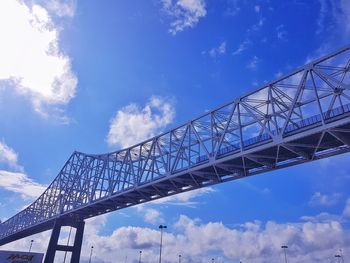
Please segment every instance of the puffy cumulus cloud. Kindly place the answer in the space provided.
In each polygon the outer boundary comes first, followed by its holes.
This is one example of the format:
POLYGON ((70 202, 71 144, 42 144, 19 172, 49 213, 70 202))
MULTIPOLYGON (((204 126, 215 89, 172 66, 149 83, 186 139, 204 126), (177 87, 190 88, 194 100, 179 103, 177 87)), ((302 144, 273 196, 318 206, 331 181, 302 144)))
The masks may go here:
POLYGON ((196 26, 200 18, 205 17, 207 12, 206 9, 206 5, 205 0, 161 0, 163 10, 171 17, 174 19, 170 26, 169 32, 174 35, 188 28, 192 28, 196 26))
POLYGON ((308 203, 312 206, 322 205, 326 206, 330 206, 335 204, 339 201, 340 195, 341 197, 340 193, 333 193, 329 195, 325 194, 321 194, 320 192, 315 192, 308 203))
MULTIPOLYGON (((248 222, 236 229, 229 228, 220 222, 201 223, 200 220, 192 219, 182 215, 170 231, 172 225, 164 234, 164 262, 170 262, 174 259, 174 255, 182 254, 185 262, 205 262, 210 256, 213 251, 219 251, 227 260, 240 260, 248 262, 279 262, 282 258, 281 244, 289 244, 289 256, 296 262, 320 262, 326 258, 334 255, 334 251, 339 247, 349 249, 348 231, 343 229, 340 223, 334 221, 326 223, 300 223, 280 224, 271 221, 264 224, 260 222, 248 222)), ((123 227, 116 230, 109 236, 93 237, 95 247, 100 251, 109 252, 103 254, 104 260, 111 262, 122 260, 127 253, 130 259, 137 260, 137 254, 134 250, 145 249, 144 262, 152 262, 158 253, 159 239, 159 232, 149 228, 129 227, 123 227), (115 251, 125 251, 123 255, 115 251)), ((102 260, 102 255, 95 255, 96 260, 102 260)))
MULTIPOLYGON (((229 228, 221 222, 213 222, 203 223, 198 219, 194 219, 181 215, 174 225, 169 225, 163 236, 163 254, 164 262, 173 262, 180 252, 185 262, 207 262, 207 258, 213 258, 213 251, 228 261, 257 262, 255 263, 280 262, 283 258, 281 244, 288 244, 288 251, 289 257, 293 262, 310 263, 321 262, 334 257, 334 253, 338 248, 342 248, 344 253, 348 252, 350 248, 349 231, 343 228, 339 222, 333 221, 329 222, 279 223, 271 221, 264 223, 257 221, 245 223, 235 228, 229 228)), ((137 262, 139 249, 143 251, 142 256, 142 262, 154 262, 154 258, 158 258, 160 234, 159 230, 145 227, 134 227, 128 226, 119 228, 107 235, 101 235, 96 231, 91 231, 94 227, 99 229, 102 224, 97 217, 94 224, 87 224, 86 229, 82 254, 83 263, 88 259, 90 246, 94 245, 94 262, 123 262, 127 256, 129 262, 137 262)))
POLYGON ((109 131, 107 137, 107 142, 110 146, 117 145, 123 147, 127 147, 137 143, 139 143, 146 139, 148 139, 160 132, 164 128, 173 121, 175 114, 173 103, 165 98, 152 96, 143 108, 134 103, 130 104, 118 111, 110 123, 109 131))
POLYGON ((164 218, 163 220, 162 215, 158 210, 150 208, 146 210, 145 217, 144 217, 146 222, 153 223, 153 224, 157 222, 161 223, 164 222, 164 218))
MULTIPOLYGON (((2 86, 11 87, 16 90, 18 94, 29 97, 36 111, 43 113, 51 106, 59 106, 67 104, 75 95, 77 83, 77 78, 72 71, 70 58, 60 50, 59 41, 59 30, 53 22, 48 12, 43 6, 36 4, 27 4, 23 1, 11 0, 2 0, 0 3, 0 33, 1 37, 0 46, 0 79, 2 86)), ((55 6, 55 1, 47 1, 47 5, 55 6)), ((58 11, 60 5, 56 4, 58 11)))
POLYGON ((0 188, 3 188, 9 191, 20 194, 22 198, 26 200, 29 199, 33 199, 39 197, 39 195, 43 193, 46 188, 47 187, 36 182, 30 178, 24 173, 15 172, 11 172, 3 170, 0 170, 0 188))
MULTIPOLYGON (((225 262, 238 261, 260 263, 277 263, 283 261, 283 253, 281 249, 282 244, 288 244, 288 255, 291 261, 303 263, 330 262, 334 259, 334 254, 340 247, 345 255, 350 252, 350 237, 349 229, 345 229, 338 220, 321 220, 305 221, 289 223, 280 223, 269 221, 265 223, 258 221, 249 221, 231 228, 220 222, 203 222, 199 219, 194 219, 181 214, 174 224, 169 224, 163 235, 163 254, 164 262, 172 262, 176 260, 178 254, 182 255, 184 261, 192 263, 205 262, 215 254, 220 256, 225 262)), ((93 261, 101 263, 124 262, 127 256, 129 262, 138 262, 139 251, 142 250, 142 262, 152 262, 159 256, 159 247, 160 233, 158 228, 122 226, 107 234, 103 228, 106 224, 107 216, 105 215, 87 220, 82 253, 82 262, 88 262, 90 251, 90 247, 94 245, 93 261), (104 234, 100 234, 103 229, 104 234)), ((35 242, 33 247, 35 251, 45 252, 50 232, 46 232, 4 246, 3 249, 27 249, 30 239, 38 240, 42 242, 35 242)), ((60 243, 66 244, 68 229, 64 230, 60 243)))
POLYGON ((160 224, 164 222, 163 214, 158 210, 154 208, 150 208, 149 205, 143 204, 141 204, 136 206, 137 211, 142 215, 145 221, 146 222, 152 224, 160 224))

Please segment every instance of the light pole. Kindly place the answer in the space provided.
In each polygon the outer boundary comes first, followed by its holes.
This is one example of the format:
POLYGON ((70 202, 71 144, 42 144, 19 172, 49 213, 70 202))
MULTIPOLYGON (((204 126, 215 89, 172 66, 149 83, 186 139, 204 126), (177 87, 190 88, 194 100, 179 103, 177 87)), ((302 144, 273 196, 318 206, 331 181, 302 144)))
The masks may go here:
POLYGON ((284 250, 285 262, 286 263, 287 263, 287 258, 286 249, 288 249, 288 246, 284 245, 283 245, 280 247, 284 250))
POLYGON ((141 259, 142 251, 139 251, 139 263, 141 263, 141 259))
POLYGON ((214 263, 214 258, 212 258, 212 263, 214 263))
POLYGON ((91 247, 89 261, 89 263, 91 263, 92 256, 93 250, 94 247, 92 245, 91 247))
POLYGON ((178 258, 179 256, 179 263, 181 263, 181 254, 179 254, 178 258))
POLYGON ((342 251, 342 249, 339 249, 339 255, 341 256, 342 262, 343 263, 344 263, 344 259, 342 251))
POLYGON ((30 243, 29 254, 31 251, 34 240, 31 240, 30 243))
POLYGON ((161 231, 161 235, 160 246, 160 250, 159 263, 161 263, 162 248, 162 241, 163 229, 165 229, 168 227, 165 225, 160 225, 159 228, 161 231))

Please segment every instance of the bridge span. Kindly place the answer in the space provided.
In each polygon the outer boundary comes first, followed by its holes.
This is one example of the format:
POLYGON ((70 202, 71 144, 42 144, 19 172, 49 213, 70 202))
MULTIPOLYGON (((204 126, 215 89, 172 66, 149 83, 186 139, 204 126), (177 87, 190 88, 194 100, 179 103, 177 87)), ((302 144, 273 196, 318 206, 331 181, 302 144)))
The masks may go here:
POLYGON ((45 259, 45 263, 53 262, 56 250, 72 251, 71 262, 79 262, 85 219, 153 200, 211 185, 242 178, 347 152, 350 151, 350 45, 314 61, 231 102, 221 106, 167 132, 128 148, 105 154, 89 154, 74 152, 67 161, 58 175, 39 198, 29 206, 0 225, 0 246, 8 243, 46 230, 53 229, 45 259), (57 244, 61 227, 66 225, 75 227, 77 232, 73 246, 65 246, 57 244))

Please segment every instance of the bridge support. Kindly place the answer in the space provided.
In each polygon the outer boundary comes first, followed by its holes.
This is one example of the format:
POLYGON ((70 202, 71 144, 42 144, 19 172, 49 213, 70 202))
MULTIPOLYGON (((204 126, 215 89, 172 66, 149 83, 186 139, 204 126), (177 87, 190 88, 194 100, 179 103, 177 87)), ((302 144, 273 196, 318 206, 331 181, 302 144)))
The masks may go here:
POLYGON ((54 224, 46 255, 45 258, 44 263, 53 263, 55 258, 56 251, 72 252, 70 263, 78 263, 80 259, 81 247, 82 247, 83 235, 85 223, 83 220, 75 221, 74 222, 70 221, 66 221, 61 219, 57 219, 54 224), (58 244, 60 234, 62 226, 70 226, 76 229, 76 232, 73 246, 66 245, 62 245, 58 244))

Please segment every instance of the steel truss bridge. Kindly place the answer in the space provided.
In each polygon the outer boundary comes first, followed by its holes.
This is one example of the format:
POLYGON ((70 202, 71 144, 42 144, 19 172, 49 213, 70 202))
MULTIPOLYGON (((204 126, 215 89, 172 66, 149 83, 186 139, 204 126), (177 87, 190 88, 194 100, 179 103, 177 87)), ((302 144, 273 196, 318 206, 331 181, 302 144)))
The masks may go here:
POLYGON ((46 230, 53 229, 45 259, 45 263, 53 262, 56 250, 72 252, 71 262, 79 262, 85 219, 153 200, 215 184, 233 180, 332 156, 350 151, 350 45, 331 54, 311 62, 289 74, 269 83, 262 87, 167 132, 128 148, 105 154, 87 154, 74 151, 58 175, 40 197, 28 207, 0 225, 0 246, 8 243, 46 230), (74 245, 70 246, 59 245, 58 240, 61 228, 67 225, 77 228, 74 245))

